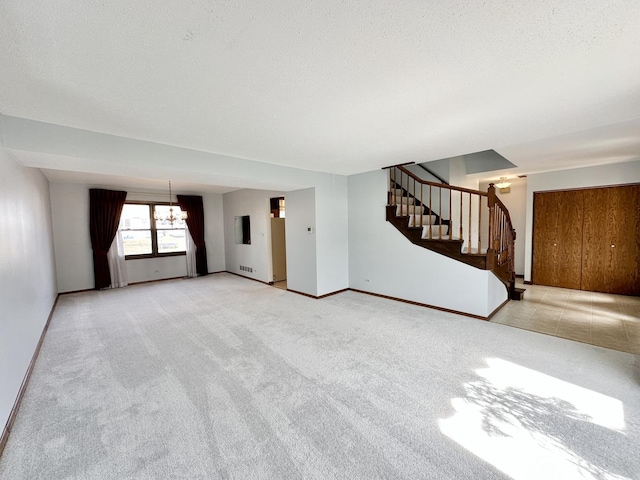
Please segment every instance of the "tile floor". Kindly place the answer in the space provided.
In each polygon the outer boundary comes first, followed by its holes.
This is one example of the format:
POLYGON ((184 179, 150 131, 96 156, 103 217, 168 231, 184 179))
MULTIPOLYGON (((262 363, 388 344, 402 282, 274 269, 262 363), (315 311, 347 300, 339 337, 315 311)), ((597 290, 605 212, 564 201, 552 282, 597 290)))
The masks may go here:
POLYGON ((613 349, 640 355, 640 297, 625 296, 533 285, 517 285, 526 289, 523 301, 511 301, 490 320, 493 322, 613 349))
POLYGON ((285 290, 287 289, 287 281, 285 280, 277 282, 276 281, 273 285, 274 287, 279 288, 285 290))

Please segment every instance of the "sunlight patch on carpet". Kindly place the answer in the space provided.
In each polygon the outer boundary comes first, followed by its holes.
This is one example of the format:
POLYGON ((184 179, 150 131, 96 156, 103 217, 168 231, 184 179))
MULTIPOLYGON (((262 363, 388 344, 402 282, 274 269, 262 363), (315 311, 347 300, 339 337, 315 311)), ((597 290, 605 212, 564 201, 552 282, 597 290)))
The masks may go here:
POLYGON ((480 379, 464 385, 466 393, 465 398, 454 398, 451 403, 456 413, 449 418, 439 420, 440 430, 461 446, 516 480, 547 478, 580 479, 628 479, 608 469, 606 455, 596 457, 582 452, 580 446, 585 439, 606 444, 608 435, 624 435, 625 427, 623 405, 619 400, 501 359, 487 359, 488 368, 475 370, 480 379))

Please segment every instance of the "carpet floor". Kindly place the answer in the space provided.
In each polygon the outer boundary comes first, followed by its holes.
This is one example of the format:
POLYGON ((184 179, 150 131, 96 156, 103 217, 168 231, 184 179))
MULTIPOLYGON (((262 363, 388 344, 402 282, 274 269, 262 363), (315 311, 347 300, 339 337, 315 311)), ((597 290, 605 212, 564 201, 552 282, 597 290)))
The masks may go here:
POLYGON ((206 277, 138 285, 121 289, 61 295, 9 440, 0 461, 0 479, 379 479, 540 479, 640 479, 640 361, 634 355, 348 291, 318 301, 225 273, 206 277))

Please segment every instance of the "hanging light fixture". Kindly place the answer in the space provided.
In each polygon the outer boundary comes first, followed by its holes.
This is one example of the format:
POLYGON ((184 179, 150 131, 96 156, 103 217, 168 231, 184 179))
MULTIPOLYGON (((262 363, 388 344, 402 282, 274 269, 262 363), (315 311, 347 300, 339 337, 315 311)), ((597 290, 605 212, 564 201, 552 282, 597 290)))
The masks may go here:
POLYGON ((167 215, 160 215, 156 209, 154 212, 154 217, 155 221, 168 222, 172 227, 175 221, 181 220, 183 221, 187 219, 187 212, 181 211, 178 217, 174 213, 172 199, 171 181, 169 181, 169 211, 167 215))
POLYGON ((508 188, 511 184, 511 183, 507 181, 507 177, 501 177, 499 182, 495 184, 495 187, 501 189, 508 188))

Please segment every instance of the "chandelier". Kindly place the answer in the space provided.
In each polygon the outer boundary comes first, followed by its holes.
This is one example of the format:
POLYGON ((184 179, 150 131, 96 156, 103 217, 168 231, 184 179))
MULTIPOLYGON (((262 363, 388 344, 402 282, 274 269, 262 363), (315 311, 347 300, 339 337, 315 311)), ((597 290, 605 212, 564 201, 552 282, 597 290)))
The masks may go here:
POLYGON ((174 222, 181 220, 183 221, 187 219, 187 212, 181 211, 177 217, 174 213, 172 199, 171 181, 169 181, 169 211, 167 215, 160 215, 156 209, 154 212, 154 219, 157 221, 166 222, 173 226, 174 222))

